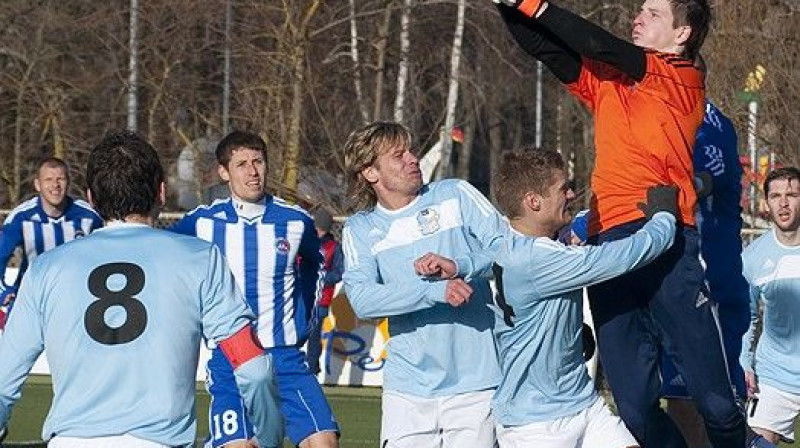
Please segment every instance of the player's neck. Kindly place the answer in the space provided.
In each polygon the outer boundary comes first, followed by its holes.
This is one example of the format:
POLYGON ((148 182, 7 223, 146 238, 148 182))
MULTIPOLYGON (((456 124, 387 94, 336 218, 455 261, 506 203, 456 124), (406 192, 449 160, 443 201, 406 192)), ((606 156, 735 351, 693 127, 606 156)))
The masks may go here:
POLYGON ((378 198, 378 204, 383 208, 390 211, 394 211, 399 210, 409 205, 417 198, 419 194, 415 192, 414 194, 381 194, 378 198))
POLYGON ((792 231, 784 231, 776 228, 775 235, 778 242, 786 246, 800 246, 800 229, 796 229, 792 231))
POLYGON ((136 224, 145 224, 153 227, 154 221, 154 217, 150 216, 146 216, 137 214, 132 214, 127 216, 123 219, 121 221, 125 223, 136 224))
POLYGON ((67 205, 67 200, 62 201, 61 204, 55 205, 49 203, 41 199, 40 200, 40 204, 46 215, 52 218, 57 218, 61 217, 64 213, 66 209, 67 205))
POLYGON ((518 232, 524 235, 532 237, 551 237, 555 233, 536 223, 529 219, 523 217, 510 220, 511 227, 518 232))

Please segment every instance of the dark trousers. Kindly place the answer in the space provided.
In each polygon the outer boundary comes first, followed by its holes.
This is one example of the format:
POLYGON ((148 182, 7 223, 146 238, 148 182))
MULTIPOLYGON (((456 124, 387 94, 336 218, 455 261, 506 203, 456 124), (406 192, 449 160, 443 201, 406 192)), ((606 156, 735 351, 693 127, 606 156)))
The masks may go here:
POLYGON ((306 354, 309 370, 315 375, 320 372, 320 360, 322 352, 321 347, 321 339, 322 327, 324 319, 328 314, 329 308, 319 306, 315 308, 316 315, 311 320, 312 323, 308 333, 307 354, 306 354))
MULTIPOLYGON (((590 288, 589 296, 603 367, 614 397, 620 416, 643 448, 686 448, 686 443, 675 424, 659 406, 661 383, 659 363, 663 353, 670 357, 683 378, 698 410, 705 420, 709 439, 715 448, 739 448, 745 446, 745 417, 736 401, 729 381, 718 329, 711 310, 711 304, 704 282, 704 273, 699 261, 699 236, 695 228, 679 226, 674 245, 650 265, 590 288)), ((623 238, 634 233, 644 224, 643 220, 618 226, 600 234, 596 239, 596 244, 623 238)))

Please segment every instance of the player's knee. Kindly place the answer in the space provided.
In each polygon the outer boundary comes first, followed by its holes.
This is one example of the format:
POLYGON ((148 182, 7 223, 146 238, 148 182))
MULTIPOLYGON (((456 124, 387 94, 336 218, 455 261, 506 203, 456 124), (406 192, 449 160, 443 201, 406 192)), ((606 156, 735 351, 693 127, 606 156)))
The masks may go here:
POLYGON ((326 431, 324 432, 318 432, 313 434, 306 438, 299 444, 299 448, 339 448, 337 433, 330 431, 326 431))
POLYGON ((715 428, 722 429, 735 427, 741 424, 744 418, 743 413, 732 396, 720 396, 715 394, 706 396, 696 402, 698 410, 703 417, 707 425, 711 428, 715 428))

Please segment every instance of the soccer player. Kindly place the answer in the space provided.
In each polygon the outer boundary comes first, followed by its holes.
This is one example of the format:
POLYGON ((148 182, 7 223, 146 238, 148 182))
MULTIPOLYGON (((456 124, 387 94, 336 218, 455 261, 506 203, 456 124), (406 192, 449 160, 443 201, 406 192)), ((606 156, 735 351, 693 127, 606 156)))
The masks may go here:
MULTIPOLYGON (((739 400, 743 403, 746 398, 746 390, 743 369, 739 361, 742 345, 742 339, 749 325, 749 306, 748 285, 742 274, 741 249, 741 186, 742 168, 739 161, 736 132, 731 121, 713 104, 707 100, 703 122, 698 133, 693 155, 695 177, 700 184, 698 188, 698 225, 700 232, 702 258, 705 264, 705 275, 713 301, 716 305, 730 379, 739 400)), ((662 391, 667 398, 667 411, 684 433, 690 448, 709 446, 703 426, 681 377, 668 357, 664 357, 662 365, 663 386, 662 391)))
POLYGON ((10 306, 26 269, 38 255, 64 243, 85 235, 102 226, 102 220, 89 204, 81 200, 71 198, 68 194, 70 184, 69 169, 65 162, 58 158, 50 157, 38 162, 33 186, 39 195, 22 203, 12 210, 4 222, 0 239, 0 305, 10 306), (9 285, 4 281, 6 267, 16 248, 22 246, 22 260, 16 280, 9 285))
POLYGON ((195 438, 195 376, 202 337, 219 348, 234 367, 234 374, 258 428, 257 439, 262 447, 280 447, 281 422, 270 359, 258 345, 250 325, 252 317, 219 250, 206 242, 151 228, 153 222, 166 198, 163 168, 153 147, 134 133, 111 134, 90 151, 87 167, 88 198, 108 224, 104 229, 38 256, 22 282, 16 307, 0 343, 0 428, 4 429, 28 371, 43 349, 47 350, 55 397, 41 435, 51 448, 95 447, 100 448, 159 448, 192 446, 195 438))
POLYGON ((491 396, 501 377, 491 330, 493 319, 488 304, 491 300, 488 281, 478 276, 489 274, 504 223, 492 205, 466 181, 444 180, 423 185, 418 160, 413 152, 410 132, 401 124, 390 122, 373 122, 351 133, 344 147, 351 197, 358 201, 359 211, 346 220, 342 242, 345 258, 344 288, 355 313, 363 319, 388 317, 390 337, 384 373, 381 427, 381 448, 457 447, 492 448, 495 444, 494 422, 490 412, 491 396))
POLYGON ((331 232, 331 228, 333 224, 333 218, 328 211, 320 207, 313 214, 315 228, 320 239, 320 245, 324 260, 323 267, 325 271, 321 296, 315 309, 315 313, 312 319, 312 326, 309 333, 307 349, 307 360, 310 371, 315 374, 320 373, 321 339, 323 320, 327 317, 334 294, 336 285, 341 281, 344 268, 344 261, 341 245, 335 238, 331 232))
POLYGON ((764 190, 770 216, 773 221, 773 228, 746 247, 743 254, 744 274, 750 286, 751 325, 744 339, 741 362, 745 369, 748 394, 757 398, 750 413, 749 424, 772 443, 782 440, 788 443, 794 443, 794 421, 800 412, 800 221, 800 170, 793 167, 785 167, 770 172, 764 182, 764 190), (762 332, 756 347, 753 337, 759 312, 759 303, 763 304, 762 332))
POLYGON ((662 352, 673 359, 705 421, 710 441, 715 448, 745 447, 746 424, 729 383, 719 335, 704 283, 704 273, 699 260, 699 239, 694 214, 696 202, 692 168, 692 150, 704 110, 703 74, 693 64, 707 33, 710 11, 706 0, 645 0, 633 24, 633 43, 624 41, 576 15, 545 0, 502 0, 499 10, 515 39, 526 51, 541 60, 570 91, 587 106, 594 116, 596 160, 592 176, 592 196, 589 228, 590 242, 600 244, 630 236, 646 223, 636 204, 644 199, 648 187, 659 183, 679 186, 679 221, 675 244, 655 262, 643 268, 589 288, 589 296, 604 370, 621 417, 642 446, 685 447, 685 441, 675 424, 659 406, 661 380, 658 369, 662 352))
MULTIPOLYGON (((300 349, 307 338, 312 310, 319 292, 322 260, 319 240, 311 217, 303 210, 265 192, 267 168, 266 144, 257 134, 235 131, 222 139, 216 149, 219 175, 230 185, 231 197, 194 209, 172 227, 172 231, 196 236, 217 246, 225 256, 237 282, 253 312, 257 315, 256 329, 261 343, 273 357, 287 434, 294 444, 302 448, 333 447, 338 445, 338 426, 319 384, 305 362, 305 355, 300 349)), ((221 350, 214 350, 208 364, 208 389, 212 397, 209 414, 211 434, 209 444, 212 448, 244 446, 252 433, 251 423, 243 409, 240 393, 232 375, 232 367, 221 350)))
POLYGON ((644 208, 650 221, 630 237, 598 246, 567 246, 555 240, 558 230, 570 223, 569 204, 575 196, 568 184, 563 160, 556 151, 527 149, 520 152, 505 153, 494 179, 497 206, 510 221, 510 228, 506 234, 494 268, 495 281, 497 285, 495 335, 499 349, 502 379, 493 400, 493 411, 498 422, 498 438, 501 448, 541 447, 546 448, 620 448, 638 446, 636 441, 619 418, 613 415, 595 389, 584 363, 582 336, 583 288, 645 265, 669 248, 674 239, 677 208, 677 188, 664 186, 654 187, 648 193, 648 203, 644 208))

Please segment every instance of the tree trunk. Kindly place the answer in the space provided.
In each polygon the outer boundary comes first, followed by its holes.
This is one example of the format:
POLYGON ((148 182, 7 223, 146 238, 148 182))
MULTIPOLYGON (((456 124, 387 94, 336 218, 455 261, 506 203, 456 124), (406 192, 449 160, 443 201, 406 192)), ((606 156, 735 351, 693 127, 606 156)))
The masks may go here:
POLYGON ((394 121, 400 123, 404 122, 405 89, 408 81, 409 63, 410 37, 409 38, 411 0, 404 0, 401 18, 401 32, 400 36, 401 50, 397 80, 397 87, 394 112, 394 121))
POLYGON ((457 18, 451 56, 451 66, 445 123, 444 129, 442 135, 442 154, 437 179, 448 177, 451 173, 452 129, 454 125, 457 105, 458 101, 459 79, 459 71, 465 19, 466 0, 459 0, 457 18))

